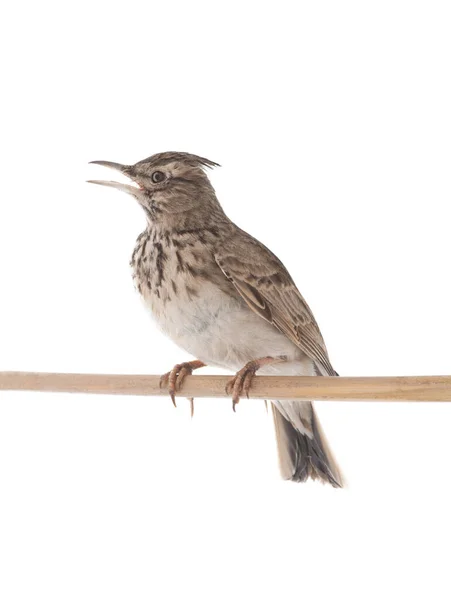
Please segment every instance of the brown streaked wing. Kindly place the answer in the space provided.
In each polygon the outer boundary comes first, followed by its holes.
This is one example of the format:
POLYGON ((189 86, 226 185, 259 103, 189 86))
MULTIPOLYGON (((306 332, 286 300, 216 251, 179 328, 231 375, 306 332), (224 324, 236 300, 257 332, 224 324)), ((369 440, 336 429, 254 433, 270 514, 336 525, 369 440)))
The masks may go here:
POLYGON ((311 311, 283 264, 268 248, 243 231, 237 228, 236 234, 224 242, 215 255, 216 262, 252 310, 271 323, 291 340, 308 356, 329 375, 336 374, 330 362, 322 335, 311 311))

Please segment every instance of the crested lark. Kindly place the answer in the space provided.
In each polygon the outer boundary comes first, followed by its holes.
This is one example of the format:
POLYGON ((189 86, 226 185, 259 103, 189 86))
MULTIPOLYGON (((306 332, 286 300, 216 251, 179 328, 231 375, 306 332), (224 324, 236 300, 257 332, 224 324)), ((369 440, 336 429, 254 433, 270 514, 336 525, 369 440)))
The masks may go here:
MULTIPOLYGON (((252 378, 258 369, 264 374, 337 376, 330 362, 324 341, 313 315, 281 261, 267 248, 228 219, 218 201, 204 169, 218 165, 211 161, 188 153, 167 152, 157 154, 130 166, 104 161, 93 162, 117 170, 131 179, 132 185, 108 181, 92 181, 133 195, 143 209, 147 219, 147 228, 138 238, 131 260, 134 282, 161 329, 180 346, 199 360, 178 365, 166 376, 172 399, 185 376, 205 364, 215 365, 238 372, 228 387, 234 406, 250 386, 252 378)), ((273 400, 271 404, 278 446, 281 475, 295 482, 318 478, 336 487, 342 486, 342 477, 325 438, 311 402, 273 400)))

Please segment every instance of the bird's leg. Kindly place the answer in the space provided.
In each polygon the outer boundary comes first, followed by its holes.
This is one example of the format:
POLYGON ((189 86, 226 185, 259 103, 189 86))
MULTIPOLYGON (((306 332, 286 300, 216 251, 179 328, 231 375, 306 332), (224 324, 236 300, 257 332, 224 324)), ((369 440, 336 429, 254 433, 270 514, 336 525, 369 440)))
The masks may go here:
POLYGON ((237 373, 229 382, 226 387, 226 394, 232 394, 233 409, 234 413, 241 396, 244 394, 249 398, 249 391, 253 379, 256 373, 261 367, 278 362, 285 362, 288 358, 285 356, 280 356, 272 357, 268 356, 250 361, 241 369, 237 373))
MULTIPOLYGON (((186 376, 192 374, 193 370, 206 366, 201 360, 194 360, 193 361, 177 364, 167 373, 161 376, 160 381, 160 388, 166 385, 168 386, 168 391, 174 406, 176 406, 175 395, 176 391, 179 391, 186 376)), ((191 408, 191 417, 193 414, 193 398, 190 398, 191 408)))

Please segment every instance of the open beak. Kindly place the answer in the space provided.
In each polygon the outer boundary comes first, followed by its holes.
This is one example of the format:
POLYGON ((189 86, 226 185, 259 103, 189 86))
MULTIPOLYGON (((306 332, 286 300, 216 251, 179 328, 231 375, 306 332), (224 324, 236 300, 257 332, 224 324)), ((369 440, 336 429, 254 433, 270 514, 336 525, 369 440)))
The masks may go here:
MULTIPOLYGON (((89 180, 86 182, 114 188, 132 195, 138 197, 143 190, 141 186, 134 181, 132 185, 113 181, 103 180, 89 180)), ((133 182, 133 175, 132 177, 133 168, 130 166, 108 161, 92 161, 88 164, 94 164, 107 167, 116 170, 130 178, 133 182)))

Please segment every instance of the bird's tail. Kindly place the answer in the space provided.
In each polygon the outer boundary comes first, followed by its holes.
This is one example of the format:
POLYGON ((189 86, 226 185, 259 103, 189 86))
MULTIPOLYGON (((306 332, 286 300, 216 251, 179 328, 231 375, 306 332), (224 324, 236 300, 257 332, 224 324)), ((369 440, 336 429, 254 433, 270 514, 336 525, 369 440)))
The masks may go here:
POLYGON ((319 479, 336 487, 343 487, 343 479, 338 466, 331 451, 311 402, 289 401, 272 401, 271 406, 274 419, 281 474, 284 479, 300 482, 305 482, 308 478, 319 479))

